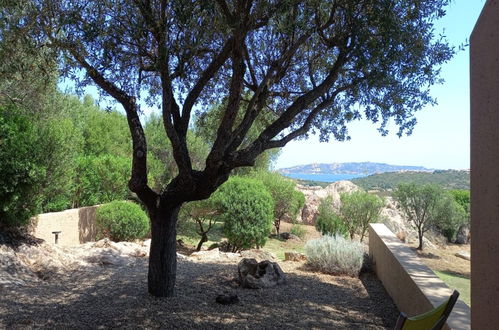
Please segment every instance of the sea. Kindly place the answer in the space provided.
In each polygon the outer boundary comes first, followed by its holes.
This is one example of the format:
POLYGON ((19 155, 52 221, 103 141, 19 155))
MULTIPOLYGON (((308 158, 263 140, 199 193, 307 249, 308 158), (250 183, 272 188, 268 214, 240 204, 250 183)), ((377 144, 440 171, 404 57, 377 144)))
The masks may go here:
POLYGON ((344 180, 350 180, 356 178, 363 177, 366 175, 360 174, 314 174, 294 173, 288 173, 282 175, 295 179, 307 180, 325 182, 334 182, 344 180))

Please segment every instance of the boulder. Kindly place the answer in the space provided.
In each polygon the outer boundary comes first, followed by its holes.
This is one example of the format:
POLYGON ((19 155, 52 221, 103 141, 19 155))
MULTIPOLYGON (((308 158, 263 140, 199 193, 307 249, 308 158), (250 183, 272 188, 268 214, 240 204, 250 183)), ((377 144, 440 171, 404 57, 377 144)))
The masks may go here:
POLYGON ((285 275, 284 273, 277 263, 266 260, 258 262, 254 259, 243 258, 238 265, 239 282, 242 287, 246 288, 257 289, 273 287, 274 286, 285 283, 285 275))
POLYGON ((198 260, 216 260, 220 259, 220 252, 218 248, 217 248, 210 250, 193 252, 189 257, 190 258, 194 258, 198 260))
POLYGON ((275 261, 278 259, 270 252, 258 249, 251 249, 249 250, 245 250, 240 252, 241 257, 246 258, 252 259, 256 259, 257 261, 270 260, 275 261))
POLYGON ((301 239, 297 236, 288 232, 283 232, 279 234, 279 236, 280 238, 286 240, 292 240, 301 241, 301 239))
POLYGON ((303 224, 314 225, 316 221, 319 206, 321 201, 328 196, 332 197, 333 208, 339 209, 340 203, 340 194, 359 190, 360 188, 351 182, 349 181, 339 181, 331 184, 324 188, 297 185, 297 189, 305 195, 305 204, 301 212, 301 219, 303 224))
POLYGON ((468 244, 471 236, 469 227, 467 226, 461 226, 457 234, 455 243, 458 244, 468 244))
POLYGON ((469 253, 465 251, 460 251, 455 254, 456 256, 469 261, 471 260, 470 253, 469 253))
POLYGON ((305 254, 296 252, 285 252, 285 261, 306 261, 306 259, 307 259, 305 254))

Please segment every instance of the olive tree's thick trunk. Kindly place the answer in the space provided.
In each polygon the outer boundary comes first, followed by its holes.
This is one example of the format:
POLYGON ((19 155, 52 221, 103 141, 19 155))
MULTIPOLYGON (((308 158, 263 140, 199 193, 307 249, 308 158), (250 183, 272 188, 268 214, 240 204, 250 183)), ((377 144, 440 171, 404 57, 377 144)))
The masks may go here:
POLYGON ((148 292, 152 295, 158 297, 171 297, 175 295, 175 285, 177 264, 176 253, 176 225, 180 206, 171 208, 161 209, 150 212, 151 226, 151 240, 148 275, 148 292))

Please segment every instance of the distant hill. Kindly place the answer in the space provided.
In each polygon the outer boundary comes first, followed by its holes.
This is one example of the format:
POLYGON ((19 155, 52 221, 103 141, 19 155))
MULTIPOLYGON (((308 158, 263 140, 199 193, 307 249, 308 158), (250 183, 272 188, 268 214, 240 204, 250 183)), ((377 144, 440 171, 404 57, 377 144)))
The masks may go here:
POLYGON ((394 189, 399 183, 410 183, 425 184, 432 183, 437 184, 446 189, 470 189, 470 172, 466 170, 438 170, 431 172, 394 172, 375 174, 365 177, 353 179, 350 181, 366 190, 387 190, 394 189))
POLYGON ((313 164, 302 165, 277 170, 283 174, 345 174, 368 175, 387 172, 408 171, 433 171, 421 166, 407 166, 391 165, 383 163, 363 162, 349 162, 347 163, 313 164))

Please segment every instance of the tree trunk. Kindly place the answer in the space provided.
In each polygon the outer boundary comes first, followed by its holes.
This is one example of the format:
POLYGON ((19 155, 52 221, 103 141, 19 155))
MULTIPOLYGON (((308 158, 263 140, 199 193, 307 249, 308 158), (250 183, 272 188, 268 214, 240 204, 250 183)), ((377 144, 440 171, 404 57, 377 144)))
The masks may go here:
POLYGON ((176 256, 176 225, 180 206, 168 209, 161 209, 150 213, 151 221, 151 240, 148 275, 148 292, 152 295, 158 297, 173 297, 175 294, 175 285, 177 261, 176 256))
POLYGON ((417 249, 419 250, 423 250, 423 234, 421 230, 418 230, 419 245, 417 249))
POLYGON ((197 246, 196 251, 200 251, 202 247, 203 243, 207 242, 208 241, 208 237, 206 233, 204 233, 203 232, 202 237, 197 246))

